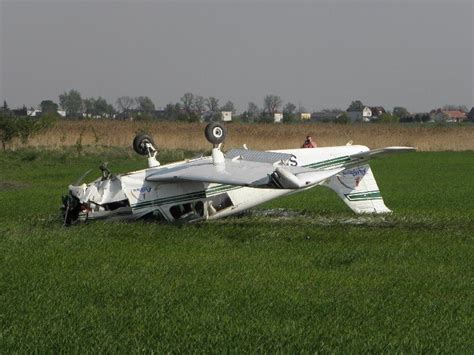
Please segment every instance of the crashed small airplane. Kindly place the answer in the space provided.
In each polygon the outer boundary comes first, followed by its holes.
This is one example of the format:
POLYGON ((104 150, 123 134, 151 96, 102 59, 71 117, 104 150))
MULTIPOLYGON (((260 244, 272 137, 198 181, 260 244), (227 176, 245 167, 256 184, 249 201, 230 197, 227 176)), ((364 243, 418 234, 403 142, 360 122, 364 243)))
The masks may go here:
POLYGON ((218 123, 210 123, 205 129, 205 136, 213 146, 211 155, 163 165, 157 159, 157 150, 151 137, 147 135, 137 135, 133 142, 133 148, 138 154, 148 156, 148 168, 142 170, 116 175, 111 174, 106 166, 101 166, 102 176, 89 184, 75 184, 69 186, 69 194, 63 197, 63 215, 65 226, 90 220, 110 219, 129 220, 148 218, 173 222, 193 222, 230 216, 279 197, 319 186, 325 186, 335 191, 351 210, 359 214, 379 214, 392 212, 385 205, 375 179, 368 162, 373 156, 414 151, 413 147, 389 147, 371 150, 365 146, 348 144, 344 146, 263 151, 250 150, 246 148, 229 150, 225 153, 220 149, 227 133, 225 127, 218 123))

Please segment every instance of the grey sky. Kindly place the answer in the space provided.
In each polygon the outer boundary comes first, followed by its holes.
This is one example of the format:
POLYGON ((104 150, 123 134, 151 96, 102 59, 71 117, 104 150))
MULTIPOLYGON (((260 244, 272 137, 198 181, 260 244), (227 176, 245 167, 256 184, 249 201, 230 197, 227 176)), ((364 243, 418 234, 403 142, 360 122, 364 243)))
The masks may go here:
POLYGON ((37 1, 2 1, 0 7, 0 99, 6 99, 10 106, 37 105, 44 99, 58 100, 58 94, 73 88, 79 90, 84 98, 102 96, 114 103, 118 96, 149 95, 158 107, 178 100, 187 91, 204 96, 217 96, 222 104, 230 98, 241 112, 251 100, 261 106, 265 94, 279 94, 285 100, 304 105, 309 110, 333 107, 347 108, 351 100, 358 99, 369 105, 404 106, 413 111, 424 111, 447 104, 473 105, 474 60, 473 27, 474 7, 472 2, 390 1, 258 1, 97 1, 37 1))

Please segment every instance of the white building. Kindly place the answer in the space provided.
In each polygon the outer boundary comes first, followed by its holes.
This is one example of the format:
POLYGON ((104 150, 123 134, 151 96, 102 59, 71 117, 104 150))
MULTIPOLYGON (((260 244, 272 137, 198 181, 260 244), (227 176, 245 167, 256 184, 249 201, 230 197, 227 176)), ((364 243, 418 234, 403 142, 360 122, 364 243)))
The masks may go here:
POLYGON ((274 121, 275 123, 279 123, 282 122, 283 118, 283 113, 274 113, 274 121))
POLYGON ((436 122, 461 122, 465 120, 466 120, 467 116, 465 112, 458 110, 437 110, 431 115, 432 119, 436 122))
POLYGON ((222 118, 221 118, 223 122, 228 122, 232 121, 232 112, 230 111, 221 111, 221 114, 222 118))
POLYGON ((33 109, 28 109, 27 112, 27 116, 34 117, 41 115, 41 110, 35 109, 31 108, 33 109))
MULTIPOLYGON (((27 110, 27 116, 34 117, 36 117, 41 116, 42 112, 40 109, 36 108, 32 108, 27 110)), ((66 117, 66 112, 67 111, 58 109, 57 111, 58 115, 62 117, 66 117)))
POLYGON ((311 113, 303 112, 301 112, 300 115, 300 119, 303 121, 307 121, 311 119, 311 113))
POLYGON ((369 122, 372 116, 372 111, 369 106, 364 106, 362 110, 353 110, 347 111, 347 114, 349 118, 350 118, 352 122, 356 121, 369 122))

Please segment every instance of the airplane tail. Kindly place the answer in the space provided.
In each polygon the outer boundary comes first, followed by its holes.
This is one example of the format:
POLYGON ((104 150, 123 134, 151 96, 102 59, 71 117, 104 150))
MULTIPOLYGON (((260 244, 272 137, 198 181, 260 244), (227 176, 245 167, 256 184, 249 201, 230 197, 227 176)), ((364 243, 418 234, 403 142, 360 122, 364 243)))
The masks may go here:
POLYGON ((328 187, 335 191, 351 210, 358 214, 369 213, 379 214, 393 212, 385 205, 374 176, 369 165, 365 164, 358 166, 349 168, 334 176, 327 180, 323 185, 328 187))

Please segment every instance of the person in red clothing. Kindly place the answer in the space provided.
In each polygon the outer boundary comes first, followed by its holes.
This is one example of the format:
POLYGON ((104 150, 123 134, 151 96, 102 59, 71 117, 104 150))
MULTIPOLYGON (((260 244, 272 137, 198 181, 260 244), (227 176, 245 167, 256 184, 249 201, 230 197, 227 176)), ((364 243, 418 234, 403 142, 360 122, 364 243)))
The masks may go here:
POLYGON ((312 141, 312 137, 308 135, 303 145, 302 144, 302 148, 313 148, 317 147, 317 145, 316 143, 312 141))

